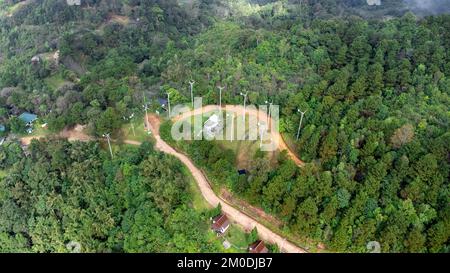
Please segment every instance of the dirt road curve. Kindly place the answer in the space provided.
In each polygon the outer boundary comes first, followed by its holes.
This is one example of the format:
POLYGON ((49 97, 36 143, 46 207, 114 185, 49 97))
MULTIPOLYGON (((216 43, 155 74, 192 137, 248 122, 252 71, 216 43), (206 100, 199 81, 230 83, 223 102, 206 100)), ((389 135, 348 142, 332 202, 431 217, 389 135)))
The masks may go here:
MULTIPOLYGON (((211 188, 206 178, 200 170, 193 163, 188 157, 178 152, 161 139, 159 133, 160 121, 158 117, 150 114, 147 118, 147 123, 150 130, 151 130, 156 141, 155 148, 160 151, 174 156, 187 166, 197 183, 204 198, 211 206, 216 207, 220 202, 223 211, 227 216, 246 230, 252 230, 255 226, 258 230, 259 236, 264 240, 278 245, 281 251, 291 253, 305 253, 306 251, 289 242, 279 235, 273 232, 249 216, 241 212, 233 207, 217 196, 211 188)), ((82 127, 77 127, 71 130, 65 130, 59 134, 61 137, 68 138, 70 142, 76 140, 85 141, 95 140, 82 132, 82 127)), ((273 137, 279 137, 279 150, 287 150, 292 159, 299 165, 304 164, 288 148, 282 139, 279 133, 274 133, 273 137)), ((203 111, 207 112, 215 110, 216 106, 208 106, 203 109, 200 109, 178 117, 174 120, 186 118, 192 115, 200 114, 203 111)), ((30 144, 31 140, 42 138, 39 136, 21 138, 22 144, 26 145, 30 144)), ((227 110, 243 114, 243 107, 234 107, 227 110)), ((125 140, 125 144, 140 145, 140 142, 129 140, 125 140)), ((250 115, 257 115, 257 112, 248 111, 250 115)))
POLYGON ((246 230, 250 230, 256 227, 260 237, 264 240, 278 245, 281 251, 291 253, 305 253, 306 251, 296 246, 270 230, 255 220, 231 206, 219 198, 212 190, 206 178, 198 168, 193 163, 188 157, 178 152, 161 139, 159 132, 160 121, 155 115, 148 115, 148 125, 153 134, 153 135, 156 140, 155 148, 158 150, 176 157, 184 164, 185 164, 192 174, 198 185, 204 198, 210 205, 214 207, 221 203, 223 212, 231 219, 239 224, 246 230))
MULTIPOLYGON (((268 116, 266 112, 252 108, 244 109, 243 105, 227 105, 222 108, 228 113, 232 112, 238 116, 239 115, 244 116, 244 110, 246 114, 259 118, 261 120, 267 120, 268 116)), ((299 166, 303 166, 304 162, 299 159, 288 147, 281 135, 278 131, 273 131, 273 129, 270 133, 272 138, 278 145, 278 149, 281 151, 286 151, 291 159, 299 166)), ((209 105, 201 108, 198 108, 188 112, 182 114, 173 118, 173 121, 177 121, 201 114, 219 110, 220 108, 216 105, 209 105)))

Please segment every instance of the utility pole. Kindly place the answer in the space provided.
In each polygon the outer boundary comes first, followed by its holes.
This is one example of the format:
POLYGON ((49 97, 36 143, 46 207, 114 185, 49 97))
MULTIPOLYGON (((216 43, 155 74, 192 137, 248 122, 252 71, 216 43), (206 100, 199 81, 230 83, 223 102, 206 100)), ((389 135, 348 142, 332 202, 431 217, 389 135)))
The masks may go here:
POLYGON ((147 132, 149 130, 148 123, 148 104, 147 106, 146 100, 145 91, 143 91, 143 99, 144 103, 143 107, 145 111, 145 115, 144 128, 147 128, 147 132))
POLYGON ((148 105, 146 104, 144 104, 143 107, 145 111, 145 118, 144 127, 148 128, 147 129, 147 131, 149 131, 148 116, 148 105))
POLYGON ((189 80, 190 88, 191 98, 192 108, 194 108, 194 102, 193 91, 193 87, 195 83, 195 81, 191 80, 190 82, 189 80))
POLYGON ((222 108, 222 90, 225 88, 220 86, 218 87, 219 91, 219 106, 221 110, 222 108))
POLYGON ((171 115, 170 97, 170 93, 168 91, 167 95, 168 99, 168 109, 169 119, 171 115))
POLYGON ((111 156, 112 160, 114 158, 113 155, 112 149, 110 141, 111 141, 110 136, 110 134, 108 133, 104 134, 103 133, 103 137, 107 138, 108 143, 111 156))
POLYGON ((248 92, 244 93, 241 92, 240 95, 244 97, 244 114, 243 116, 244 124, 245 126, 246 114, 246 104, 248 92))
POLYGON ((258 123, 258 124, 260 131, 260 148, 262 148, 264 135, 265 129, 265 125, 262 123, 258 123))
POLYGON ((126 121, 130 121, 133 133, 134 137, 135 135, 136 137, 134 124, 132 120, 134 116, 134 113, 132 114, 128 117, 123 116, 125 117, 122 118, 126 121))
POLYGON ((135 131, 134 122, 133 124, 134 113, 132 113, 129 118, 130 120, 133 133, 134 136, 136 136, 135 131))
POLYGON ((268 104, 268 114, 267 123, 265 123, 269 126, 267 127, 270 128, 271 112, 271 110, 273 103, 273 101, 269 103, 269 101, 265 101, 266 104, 268 104))
POLYGON ((231 142, 235 141, 234 140, 234 114, 232 114, 231 122, 232 120, 231 129, 231 142))
POLYGON ((307 111, 303 112, 299 109, 298 108, 298 113, 301 113, 301 117, 298 130, 297 135, 297 142, 299 139, 301 127, 305 113, 307 113, 305 112, 307 111))
POLYGON ((231 116, 231 141, 232 143, 234 140, 234 113, 230 114, 226 114, 227 117, 231 116))

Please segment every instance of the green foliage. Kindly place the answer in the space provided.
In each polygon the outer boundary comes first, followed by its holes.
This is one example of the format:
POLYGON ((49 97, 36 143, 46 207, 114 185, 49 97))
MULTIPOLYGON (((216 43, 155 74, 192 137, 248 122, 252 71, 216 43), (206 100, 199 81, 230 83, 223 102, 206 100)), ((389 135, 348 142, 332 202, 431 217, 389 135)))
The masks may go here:
POLYGON ((247 244, 249 245, 257 241, 259 237, 258 236, 258 232, 256 226, 247 236, 247 244))
POLYGON ((46 143, 34 141, 29 148, 30 156, 21 160, 15 158, 13 143, 0 152, 1 168, 11 166, 6 177, 0 179, 0 252, 68 252, 67 244, 72 241, 81 244, 81 252, 217 252, 215 245, 208 242, 209 220, 205 215, 201 215, 189 206, 191 200, 188 194, 188 181, 181 171, 182 165, 176 159, 154 152, 146 146, 122 148, 114 161, 110 161, 107 152, 100 150, 97 143, 70 143, 66 141, 57 140, 46 143), (12 159, 16 163, 11 165, 12 159))
POLYGON ((222 207, 221 203, 219 203, 216 208, 213 209, 209 211, 210 218, 213 218, 221 214, 222 212, 222 207))
MULTIPOLYGON (((420 19, 408 15, 387 21, 367 21, 357 18, 326 20, 319 19, 308 21, 294 19, 283 26, 280 18, 277 27, 264 26, 258 34, 245 24, 222 22, 196 38, 197 46, 180 51, 163 74, 167 82, 174 82, 173 87, 182 90, 186 71, 191 71, 197 83, 196 94, 202 95, 211 103, 216 103, 210 95, 210 86, 227 85, 227 90, 248 90, 252 95, 251 104, 264 104, 264 100, 272 100, 281 107, 281 131, 290 138, 295 137, 300 116, 296 109, 307 111, 299 141, 294 144, 300 157, 309 164, 297 171, 281 158, 276 166, 256 167, 263 163, 256 160, 250 163, 250 175, 246 178, 232 176, 236 168, 234 160, 225 160, 228 150, 217 150, 216 144, 190 142, 179 146, 191 156, 198 165, 203 167, 215 185, 225 186, 251 203, 280 217, 292 233, 325 242, 332 250, 366 252, 366 243, 377 239, 385 252, 437 252, 448 248, 448 234, 444 233, 445 214, 439 214, 433 219, 433 211, 448 211, 448 147, 446 143, 449 127, 448 105, 449 101, 449 60, 448 38, 442 36, 441 25, 450 26, 450 17, 445 15, 420 19)), ((223 98, 223 103, 233 104, 242 103, 232 91, 223 98)))
MULTIPOLYGON (((0 20, 0 120, 16 133, 23 133, 24 127, 15 117, 7 121, 7 117, 30 111, 42 117, 53 132, 78 123, 88 125, 94 135, 117 131, 124 122, 123 117, 131 113, 142 114, 142 93, 160 95, 170 91, 173 104, 189 101, 188 79, 195 79, 195 96, 204 96, 204 103, 217 103, 216 85, 226 86, 223 104, 241 104, 240 91, 249 91, 249 104, 263 104, 267 99, 281 106, 280 130, 289 139, 295 137, 299 121, 298 108, 306 112, 299 141, 292 144, 306 164, 301 170, 281 156, 277 162, 269 162, 261 156, 249 162, 249 176, 237 177, 234 152, 210 142, 191 142, 178 145, 199 165, 203 167, 215 186, 225 186, 248 201, 279 217, 288 231, 325 243, 334 250, 364 252, 368 241, 378 240, 385 252, 449 252, 449 211, 448 154, 450 141, 448 112, 450 83, 450 15, 418 18, 408 12, 404 17, 394 0, 379 7, 368 7, 364 1, 338 1, 332 0, 259 2, 235 1, 204 1, 199 5, 181 5, 176 0, 130 1, 114 1, 106 6, 101 0, 82 4, 87 8, 71 7, 59 0, 32 1, 21 7, 10 1, 1 3, 0 20), (387 14, 395 17, 389 20, 365 20, 356 16, 333 17, 338 9, 345 15, 354 14, 373 18, 387 14), (59 49, 60 63, 52 62, 52 56, 59 49), (38 56, 42 61, 32 64, 32 56, 38 56)), ((184 179, 169 170, 179 168, 170 159, 141 151, 138 155, 128 154, 109 164, 97 148, 60 143, 53 145, 34 143, 31 147, 33 158, 25 158, 18 144, 5 143, 0 149, 0 165, 12 173, 2 180, 0 241, 1 251, 64 251, 68 240, 80 240, 89 251, 208 251, 200 233, 177 225, 193 226, 187 222, 188 217, 203 228, 194 212, 183 205, 186 201, 184 179)), ((161 137, 170 140, 170 121, 161 126, 161 137)))
POLYGON ((11 131, 12 132, 18 134, 24 134, 26 129, 26 124, 21 120, 17 117, 12 117, 9 121, 9 127, 11 131))

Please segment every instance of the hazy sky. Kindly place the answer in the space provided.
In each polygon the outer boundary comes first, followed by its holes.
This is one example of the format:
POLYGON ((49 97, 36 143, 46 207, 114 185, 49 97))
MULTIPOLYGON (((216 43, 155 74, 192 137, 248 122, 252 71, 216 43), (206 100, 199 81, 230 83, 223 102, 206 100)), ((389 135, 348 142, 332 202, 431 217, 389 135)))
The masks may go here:
POLYGON ((410 7, 412 9, 418 9, 434 13, 437 13, 450 12, 450 0, 404 0, 410 7))

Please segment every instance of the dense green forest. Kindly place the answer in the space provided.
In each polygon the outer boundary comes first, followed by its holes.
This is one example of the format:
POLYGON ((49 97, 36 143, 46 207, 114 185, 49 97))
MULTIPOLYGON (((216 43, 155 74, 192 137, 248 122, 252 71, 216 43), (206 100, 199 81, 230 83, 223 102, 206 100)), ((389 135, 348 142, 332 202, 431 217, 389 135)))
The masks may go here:
MULTIPOLYGON (((203 96, 205 103, 217 103, 217 85, 226 86, 223 103, 241 104, 239 92, 248 91, 250 104, 263 104, 268 99, 281 106, 281 132, 307 165, 299 169, 282 154, 273 165, 260 152, 254 156, 247 178, 237 177, 234 152, 221 149, 213 142, 178 143, 216 184, 227 187, 235 194, 281 219, 290 233, 324 243, 332 251, 365 252, 368 241, 379 241, 383 252, 448 252, 450 229, 450 190, 449 175, 450 153, 450 15, 420 17, 410 12, 401 2, 392 0, 379 7, 368 7, 364 1, 352 0, 271 1, 267 0, 200 1, 152 0, 82 1, 82 6, 69 6, 63 1, 50 0, 34 1, 2 0, 0 4, 0 124, 5 124, 7 132, 22 133, 24 127, 16 117, 25 110, 37 114, 54 132, 76 124, 87 124, 90 134, 100 136, 106 132, 117 134, 124 122, 122 116, 142 112, 143 96, 152 101, 170 89, 177 102, 189 102, 188 79, 196 80, 196 95, 203 96), (297 107, 307 111, 299 142, 295 137, 298 122, 297 107)), ((26 157, 19 144, 7 142, 0 149, 0 251, 61 252, 70 241, 81 243, 84 251, 143 252, 219 251, 207 243, 205 218, 189 206, 190 196, 185 192, 186 182, 176 161, 152 151, 151 144, 122 150, 112 162, 98 144, 52 141, 32 144, 26 157)))
POLYGON ((19 146, 12 144, 0 152, 0 163, 2 168, 8 168, 8 175, 0 181, 0 252, 69 252, 71 243, 81 244, 81 252, 218 252, 217 245, 209 241, 207 215, 201 214, 192 208, 188 185, 188 178, 183 174, 181 164, 175 159, 153 151, 151 143, 145 143, 138 147, 123 147, 112 162, 108 153, 101 149, 97 143, 70 143, 64 140, 52 140, 48 142, 33 142, 29 147, 29 154, 26 158, 19 146))
POLYGON ((250 103, 259 105, 269 98, 281 107, 281 130, 287 139, 295 137, 300 115, 296 114, 297 108, 308 112, 301 137, 294 145, 301 158, 310 164, 298 170, 293 163, 284 162, 272 170, 267 159, 258 157, 254 159, 248 180, 243 183, 236 175, 235 156, 208 142, 193 142, 183 147, 199 164, 209 170, 209 175, 253 203, 281 217, 293 233, 326 242, 334 250, 364 251, 369 240, 375 239, 381 243, 384 252, 397 252, 448 251, 448 240, 450 231, 449 180, 449 162, 450 134, 449 127, 450 55, 450 16, 431 17, 419 21, 410 13, 401 18, 384 22, 369 22, 356 18, 328 21, 318 20, 298 22, 282 29, 271 30, 249 29, 233 23, 220 24, 198 37, 194 48, 181 51, 176 61, 163 74, 164 81, 182 90, 183 86, 178 84, 192 74, 197 83, 197 91, 210 103, 217 101, 217 90, 213 87, 221 84, 228 88, 224 98, 227 103, 243 103, 238 91, 248 90, 250 103))

